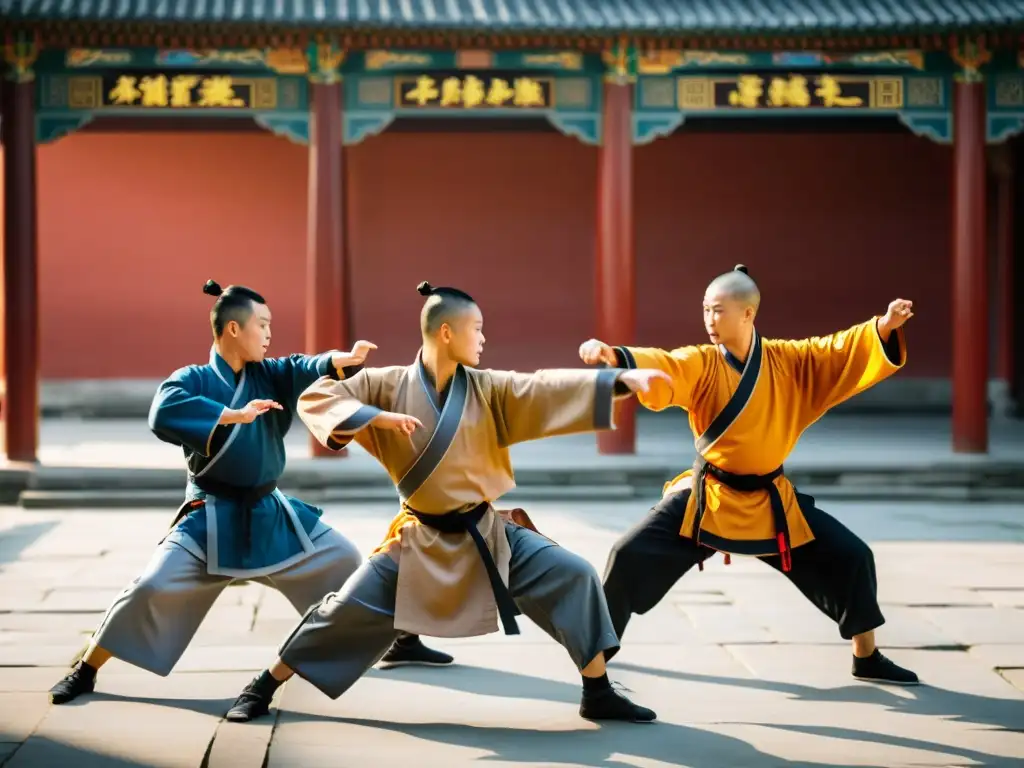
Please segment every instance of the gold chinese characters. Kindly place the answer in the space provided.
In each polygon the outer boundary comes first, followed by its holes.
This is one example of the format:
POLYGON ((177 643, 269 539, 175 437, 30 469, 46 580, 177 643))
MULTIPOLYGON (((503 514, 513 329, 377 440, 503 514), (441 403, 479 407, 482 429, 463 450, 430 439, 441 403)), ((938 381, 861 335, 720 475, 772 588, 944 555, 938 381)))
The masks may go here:
POLYGON ((215 76, 179 75, 171 77, 161 74, 142 76, 120 76, 107 95, 109 105, 116 106, 167 107, 176 108, 196 107, 211 108, 239 108, 247 106, 246 100, 236 93, 233 77, 219 75, 215 76))
POLYGON ((797 107, 853 108, 866 106, 862 96, 843 95, 843 84, 835 76, 823 75, 816 78, 812 96, 812 90, 807 78, 800 75, 794 75, 787 77, 772 77, 766 87, 765 78, 755 75, 742 75, 737 78, 735 86, 728 94, 728 102, 730 106, 752 109, 762 107, 797 107))
POLYGON ((542 82, 528 77, 515 78, 511 84, 507 79, 495 78, 486 81, 474 75, 460 77, 453 76, 440 79, 424 75, 417 78, 411 90, 400 89, 399 93, 401 105, 422 107, 433 106, 452 108, 500 107, 533 108, 549 106, 548 95, 542 82))

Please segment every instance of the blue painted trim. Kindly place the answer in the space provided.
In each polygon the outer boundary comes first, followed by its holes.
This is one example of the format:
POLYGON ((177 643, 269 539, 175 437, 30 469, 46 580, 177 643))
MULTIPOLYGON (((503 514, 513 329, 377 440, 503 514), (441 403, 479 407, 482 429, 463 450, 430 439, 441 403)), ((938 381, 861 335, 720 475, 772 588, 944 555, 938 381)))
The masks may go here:
POLYGON ((660 138, 669 136, 683 124, 686 118, 686 114, 679 112, 656 113, 646 112, 636 112, 633 116, 633 144, 637 146, 648 144, 660 138))
POLYGON ((37 114, 36 119, 36 139, 38 145, 52 143, 75 132, 91 122, 95 116, 90 112, 83 113, 37 114))
POLYGON ((379 112, 361 112, 353 110, 352 112, 346 112, 343 118, 343 144, 348 145, 357 144, 370 137, 382 133, 395 119, 397 114, 393 111, 379 112))
POLYGON ((267 112, 252 115, 254 122, 275 135, 284 137, 296 144, 305 145, 309 144, 309 118, 308 113, 294 114, 267 112))
POLYGON ((953 123, 951 115, 944 113, 925 114, 906 112, 896 114, 898 120, 916 135, 929 139, 940 144, 950 144, 953 139, 953 123))
MULTIPOLYGON (((1014 114, 989 114, 987 118, 987 142, 993 144, 1001 143, 1024 132, 1024 113, 1014 114)), ((952 126, 950 133, 952 137, 952 126)))
POLYGON ((553 111, 547 111, 544 115, 550 124, 566 136, 578 139, 582 143, 588 145, 600 145, 602 138, 603 123, 600 113, 573 113, 553 111))

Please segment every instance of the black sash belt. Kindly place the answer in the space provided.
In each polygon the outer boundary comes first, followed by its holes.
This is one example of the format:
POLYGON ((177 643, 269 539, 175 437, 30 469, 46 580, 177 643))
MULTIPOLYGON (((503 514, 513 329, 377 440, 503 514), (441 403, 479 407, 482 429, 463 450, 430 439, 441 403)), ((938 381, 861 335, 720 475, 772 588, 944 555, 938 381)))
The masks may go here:
POLYGON ((277 486, 275 481, 256 486, 246 487, 236 486, 206 477, 193 477, 193 482, 204 492, 215 497, 227 499, 237 504, 241 517, 242 534, 241 539, 242 544, 241 561, 243 565, 248 558, 251 550, 252 528, 252 517, 253 509, 260 500, 273 492, 277 486))
POLYGON ((783 572, 788 572, 792 569, 790 538, 787 519, 781 495, 774 483, 775 479, 783 475, 784 470, 781 466, 767 475, 738 475, 719 468, 707 462, 699 455, 693 466, 694 474, 695 513, 693 535, 693 541, 698 544, 702 519, 705 509, 705 482, 709 474, 726 486, 739 492, 748 493, 767 490, 769 497, 780 558, 783 572))
POLYGON ((490 551, 476 526, 487 511, 490 505, 485 502, 466 512, 451 512, 440 515, 433 515, 417 512, 406 505, 406 509, 422 524, 444 533, 468 533, 473 540, 485 567, 495 599, 501 622, 506 635, 520 634, 515 618, 520 612, 508 589, 502 580, 490 551))

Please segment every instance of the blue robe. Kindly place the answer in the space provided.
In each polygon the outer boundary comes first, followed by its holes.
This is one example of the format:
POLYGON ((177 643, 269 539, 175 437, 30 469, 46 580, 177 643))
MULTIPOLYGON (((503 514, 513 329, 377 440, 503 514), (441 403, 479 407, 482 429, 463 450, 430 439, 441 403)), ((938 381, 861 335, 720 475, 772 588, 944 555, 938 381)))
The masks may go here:
POLYGON ((319 519, 323 511, 275 490, 258 501, 252 508, 249 547, 245 546, 238 501, 205 493, 197 484, 197 477, 248 489, 278 481, 286 462, 284 438, 289 429, 300 393, 324 374, 339 379, 356 374, 361 367, 346 368, 340 376, 333 366, 331 352, 315 356, 294 355, 247 364, 238 376, 213 348, 208 365, 191 365, 175 371, 157 390, 149 415, 149 427, 160 440, 183 447, 188 473, 186 500, 203 500, 167 536, 206 562, 208 573, 247 579, 267 575, 294 565, 313 552, 313 541, 330 528, 319 519), (284 410, 271 410, 247 424, 217 425, 224 408, 240 408, 253 399, 275 399, 284 410))

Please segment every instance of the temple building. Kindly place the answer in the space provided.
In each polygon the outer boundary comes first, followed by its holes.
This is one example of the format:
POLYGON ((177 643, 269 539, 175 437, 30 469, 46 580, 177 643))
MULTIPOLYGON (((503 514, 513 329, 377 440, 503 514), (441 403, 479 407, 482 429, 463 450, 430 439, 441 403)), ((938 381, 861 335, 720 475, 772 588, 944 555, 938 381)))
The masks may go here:
MULTIPOLYGON (((36 460, 41 380, 159 379, 177 366, 204 361, 209 341, 205 279, 248 284, 266 296, 274 313, 275 353, 341 348, 362 337, 380 345, 375 363, 408 363, 417 349, 418 281, 456 285, 477 297, 486 313, 486 365, 521 369, 578 364, 576 349, 584 339, 667 347, 703 342, 699 300, 709 279, 742 261, 765 296, 758 327, 767 338, 828 334, 877 314, 897 295, 916 301, 908 362, 898 382, 945 382, 957 452, 985 452, 992 380, 1024 410, 1024 243, 1013 232, 1024 202, 1018 134, 1024 129, 1023 11, 1014 3, 921 0, 898 11, 880 0, 840 8, 834 3, 770 0, 707 4, 675 0, 456 4, 263 2, 183 3, 0 0, 5 35, 2 113, 4 447, 11 460, 36 460)), ((625 408, 616 431, 598 437, 602 453, 630 453, 636 444, 633 411, 625 408)))

